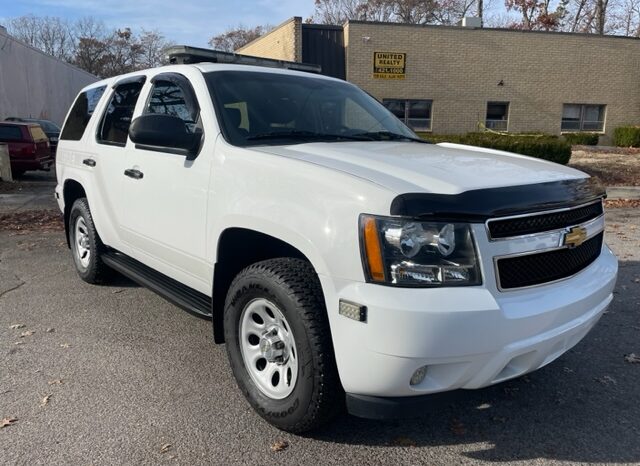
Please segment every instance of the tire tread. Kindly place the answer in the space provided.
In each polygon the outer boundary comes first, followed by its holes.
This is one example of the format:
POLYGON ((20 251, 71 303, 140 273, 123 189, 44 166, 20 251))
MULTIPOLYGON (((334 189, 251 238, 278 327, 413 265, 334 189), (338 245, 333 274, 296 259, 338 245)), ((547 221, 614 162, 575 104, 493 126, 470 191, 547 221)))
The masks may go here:
MULTIPOLYGON (((275 258, 256 263, 246 268, 238 274, 232 282, 227 300, 243 291, 238 288, 239 284, 254 277, 266 278, 271 280, 283 289, 296 307, 307 333, 307 338, 312 349, 315 383, 309 410, 304 418, 297 423, 286 427, 288 432, 301 433, 316 429, 325 424, 341 412, 344 407, 344 394, 339 379, 325 304, 321 286, 315 271, 309 262, 295 258, 275 258)), ((246 397, 248 398, 248 390, 243 390, 246 397)))

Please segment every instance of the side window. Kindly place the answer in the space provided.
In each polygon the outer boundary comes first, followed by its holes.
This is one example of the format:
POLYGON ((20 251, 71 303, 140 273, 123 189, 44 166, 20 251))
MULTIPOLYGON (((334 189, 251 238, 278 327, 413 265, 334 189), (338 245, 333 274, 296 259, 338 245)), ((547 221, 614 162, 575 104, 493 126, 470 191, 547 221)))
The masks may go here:
POLYGON ((198 124, 199 112, 199 106, 195 100, 195 96, 187 81, 180 83, 181 79, 163 78, 161 75, 155 79, 144 114, 164 114, 174 116, 183 120, 189 132, 194 133, 198 124))
POLYGON ((74 103, 60 135, 60 140, 80 140, 98 103, 107 86, 101 86, 93 88, 79 94, 79 95, 74 103))
POLYGON ((8 125, 0 125, 0 141, 7 141, 5 142, 14 141, 20 141, 23 139, 22 132, 20 127, 8 125))
POLYGON ((101 120, 98 130, 97 140, 101 143, 122 146, 126 145, 129 127, 131 123, 134 109, 144 83, 139 81, 134 82, 129 82, 116 86, 101 120))

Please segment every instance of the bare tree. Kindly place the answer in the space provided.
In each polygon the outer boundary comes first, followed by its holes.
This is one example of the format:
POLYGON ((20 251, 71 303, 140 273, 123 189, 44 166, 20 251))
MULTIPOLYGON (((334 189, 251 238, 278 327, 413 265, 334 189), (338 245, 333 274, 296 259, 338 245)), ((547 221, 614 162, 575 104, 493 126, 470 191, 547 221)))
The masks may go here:
POLYGON ((450 25, 455 25, 463 18, 471 15, 475 8, 477 12, 478 2, 482 2, 482 0, 440 0, 439 7, 435 11, 434 16, 437 24, 450 25))
POLYGON ((166 64, 165 50, 175 43, 165 40, 164 36, 157 31, 147 31, 143 29, 138 40, 141 50, 140 63, 143 68, 146 68, 158 66, 166 64))
POLYGON ((607 21, 605 27, 605 34, 615 34, 633 37, 640 37, 640 0, 623 0, 609 5, 607 16, 607 21))
POLYGON ((249 28, 239 24, 237 27, 228 29, 223 33, 212 37, 209 41, 210 46, 217 50, 232 52, 245 45, 257 38, 265 34, 271 30, 273 26, 267 25, 256 26, 252 28, 249 28))
POLYGON ((361 0, 315 0, 315 11, 313 17, 313 21, 325 24, 330 24, 341 25, 350 19, 354 20, 358 19, 362 20, 363 10, 363 6, 368 2, 361 0))
POLYGON ((329 24, 342 24, 348 20, 380 21, 413 24, 455 24, 463 17, 469 14, 478 0, 316 0, 313 20, 320 23, 329 24))
POLYGON ((8 24, 10 34, 29 45, 57 58, 67 61, 99 77, 104 77, 159 65, 164 63, 164 51, 171 44, 157 31, 149 31, 143 30, 138 34, 129 28, 125 28, 108 31, 102 22, 92 17, 82 18, 72 23, 56 17, 40 17, 29 15, 11 19, 8 24))
POLYGON ((595 13, 596 27, 596 33, 602 35, 605 33, 605 29, 607 13, 607 9, 609 4, 609 0, 596 0, 596 9, 595 13))
POLYGON ((8 28, 10 34, 27 44, 59 59, 69 60, 73 52, 73 47, 72 26, 66 21, 56 17, 37 17, 32 15, 22 16, 23 17, 14 18, 9 21, 8 28))
POLYGON ((117 30, 109 37, 108 42, 107 55, 104 68, 103 75, 110 76, 127 73, 144 68, 142 64, 142 47, 130 28, 126 28, 117 30))

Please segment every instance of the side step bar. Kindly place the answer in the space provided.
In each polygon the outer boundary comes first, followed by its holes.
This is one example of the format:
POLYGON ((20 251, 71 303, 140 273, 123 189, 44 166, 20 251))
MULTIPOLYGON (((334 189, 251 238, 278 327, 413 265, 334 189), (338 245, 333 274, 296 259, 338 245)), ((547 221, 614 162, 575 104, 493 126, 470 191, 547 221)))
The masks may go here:
POLYGON ((210 319, 212 316, 211 309, 212 302, 211 298, 159 272, 124 254, 114 251, 109 251, 101 256, 105 264, 139 284, 153 291, 177 306, 198 317, 210 319))

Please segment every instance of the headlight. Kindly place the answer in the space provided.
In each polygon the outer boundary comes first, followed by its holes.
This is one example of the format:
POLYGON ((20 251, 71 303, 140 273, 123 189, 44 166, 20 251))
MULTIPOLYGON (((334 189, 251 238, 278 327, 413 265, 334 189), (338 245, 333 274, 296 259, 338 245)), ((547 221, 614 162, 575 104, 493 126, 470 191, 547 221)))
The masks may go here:
POLYGON ((479 265, 469 224, 452 222, 425 221, 388 217, 361 215, 360 222, 362 255, 366 274, 369 281, 400 286, 451 286, 478 285, 482 283, 479 265))

